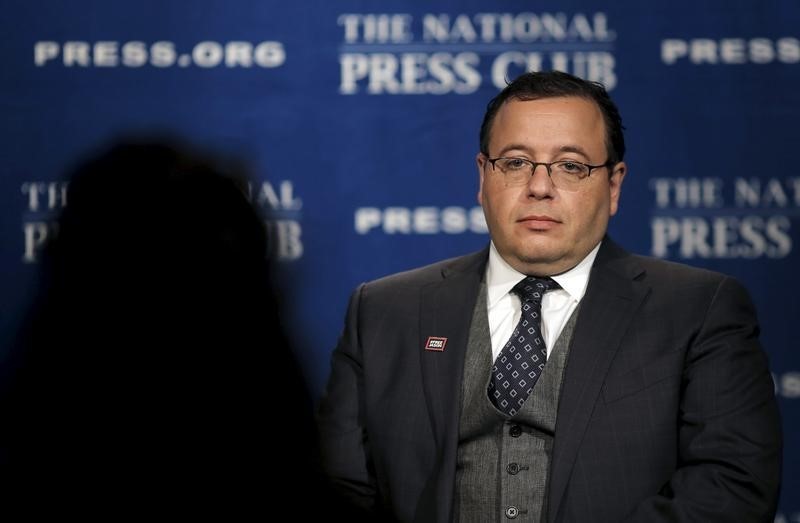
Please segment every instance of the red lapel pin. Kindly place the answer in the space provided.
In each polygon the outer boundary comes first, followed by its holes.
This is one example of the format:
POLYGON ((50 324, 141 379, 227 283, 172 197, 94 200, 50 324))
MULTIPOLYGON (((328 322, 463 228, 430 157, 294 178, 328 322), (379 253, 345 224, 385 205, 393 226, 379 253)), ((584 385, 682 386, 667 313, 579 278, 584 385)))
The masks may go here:
POLYGON ((429 336, 425 344, 425 350, 442 352, 445 348, 447 341, 447 337, 441 337, 429 336))

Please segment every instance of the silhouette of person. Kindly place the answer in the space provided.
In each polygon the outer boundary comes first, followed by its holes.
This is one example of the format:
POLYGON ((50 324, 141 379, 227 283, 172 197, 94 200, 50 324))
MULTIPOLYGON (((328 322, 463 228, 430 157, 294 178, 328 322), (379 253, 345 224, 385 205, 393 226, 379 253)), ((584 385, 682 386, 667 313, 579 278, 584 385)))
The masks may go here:
POLYGON ((271 284, 265 223, 244 193, 246 178, 181 146, 163 142, 122 142, 86 162, 73 173, 58 236, 48 247, 42 266, 42 289, 14 354, 12 378, 1 399, 8 423, 2 434, 3 466, 18 502, 34 512, 77 513, 85 517, 155 513, 206 514, 210 512, 263 514, 288 511, 311 516, 337 508, 321 477, 310 397, 282 328, 276 290, 271 284))

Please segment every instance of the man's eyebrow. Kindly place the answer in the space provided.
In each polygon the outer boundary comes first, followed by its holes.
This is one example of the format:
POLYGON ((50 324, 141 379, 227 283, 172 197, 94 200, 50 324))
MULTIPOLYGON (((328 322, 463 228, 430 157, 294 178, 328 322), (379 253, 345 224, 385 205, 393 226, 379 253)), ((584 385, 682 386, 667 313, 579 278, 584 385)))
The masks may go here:
MULTIPOLYGON (((529 155, 533 155, 534 150, 525 144, 513 143, 505 146, 499 151, 498 156, 502 156, 509 151, 516 150, 522 151, 529 155)), ((584 148, 577 145, 564 145, 558 148, 558 152, 575 153, 581 155, 588 160, 589 156, 584 148)))
POLYGON ((566 152, 575 153, 579 154, 588 159, 589 155, 587 154, 586 150, 579 146, 575 145, 565 145, 558 148, 562 152, 566 152))
POLYGON ((509 151, 514 150, 519 150, 525 152, 526 154, 533 155, 533 149, 523 144, 513 143, 507 145, 501 149, 498 156, 502 156, 509 151))

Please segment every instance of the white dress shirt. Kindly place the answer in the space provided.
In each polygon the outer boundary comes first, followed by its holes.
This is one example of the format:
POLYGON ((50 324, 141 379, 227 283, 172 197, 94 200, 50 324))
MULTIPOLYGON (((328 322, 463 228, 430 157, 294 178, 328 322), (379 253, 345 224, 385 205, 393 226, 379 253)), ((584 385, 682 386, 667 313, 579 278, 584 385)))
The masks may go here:
MULTIPOLYGON (((511 267, 500 255, 492 242, 486 272, 488 318, 492 347, 492 362, 496 359, 503 347, 508 341, 521 316, 521 302, 518 296, 510 292, 516 284, 526 277, 511 267)), ((565 324, 578 305, 585 293, 591 268, 600 247, 599 243, 578 265, 566 272, 552 277, 562 288, 544 294, 542 305, 542 333, 546 345, 548 357, 565 324)))

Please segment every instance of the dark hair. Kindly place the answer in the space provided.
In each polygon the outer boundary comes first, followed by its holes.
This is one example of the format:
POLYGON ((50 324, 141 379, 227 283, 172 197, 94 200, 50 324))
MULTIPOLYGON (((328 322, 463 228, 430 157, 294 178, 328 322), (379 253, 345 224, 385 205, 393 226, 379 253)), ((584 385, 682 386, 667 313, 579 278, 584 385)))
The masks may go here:
POLYGON ((480 131, 480 151, 488 156, 488 144, 492 124, 497 113, 504 103, 511 99, 526 101, 546 98, 563 97, 579 97, 595 102, 603 114, 606 130, 606 145, 609 162, 615 163, 623 160, 625 149, 622 121, 618 109, 601 83, 587 81, 567 73, 559 71, 549 71, 545 72, 527 72, 518 77, 510 83, 494 98, 488 103, 480 131))

